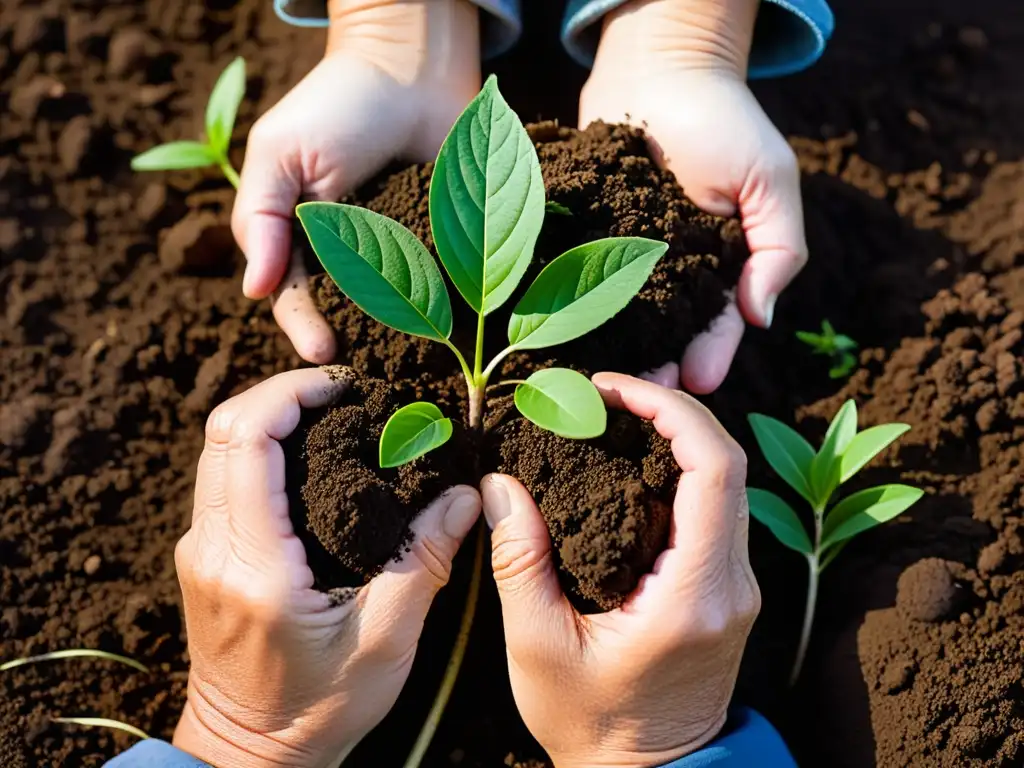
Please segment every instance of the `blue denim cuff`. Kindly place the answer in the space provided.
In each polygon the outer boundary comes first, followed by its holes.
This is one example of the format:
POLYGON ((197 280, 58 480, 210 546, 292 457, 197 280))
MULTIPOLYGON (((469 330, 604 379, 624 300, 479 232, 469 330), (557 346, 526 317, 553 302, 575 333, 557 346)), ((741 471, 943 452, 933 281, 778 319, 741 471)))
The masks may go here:
POLYGON ((662 767, 670 768, 798 768, 779 734, 766 719, 751 709, 741 708, 731 712, 726 728, 726 733, 704 748, 662 767))
MULTIPOLYGON (((758 13, 748 72, 750 78, 776 77, 801 71, 815 62, 821 56, 834 29, 834 15, 825 0, 763 0, 758 13)), ((575 60, 586 66, 592 65, 600 35, 599 21, 607 13, 628 0, 569 0, 563 21, 562 40, 566 49, 575 60)))
MULTIPOLYGON (((484 59, 499 55, 511 48, 521 35, 522 27, 520 8, 520 0, 473 0, 478 7, 487 12, 482 24, 481 51, 484 59)), ((326 0, 274 0, 274 9, 279 18, 292 25, 304 27, 328 27, 328 19, 326 9, 326 0)))
POLYGON ((136 744, 128 750, 105 763, 103 768, 212 768, 208 764, 178 749, 166 742, 156 739, 146 739, 136 744))

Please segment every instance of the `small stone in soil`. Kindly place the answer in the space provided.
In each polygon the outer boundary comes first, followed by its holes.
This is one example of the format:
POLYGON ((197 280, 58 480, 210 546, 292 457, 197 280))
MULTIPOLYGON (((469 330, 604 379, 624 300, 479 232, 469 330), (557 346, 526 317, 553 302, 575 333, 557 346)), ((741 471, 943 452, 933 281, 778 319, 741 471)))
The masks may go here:
POLYGON ((911 619, 926 622, 937 622, 950 615, 958 608, 961 601, 962 590, 957 584, 946 562, 938 558, 925 558, 912 565, 903 572, 898 581, 896 605, 901 614, 911 619))

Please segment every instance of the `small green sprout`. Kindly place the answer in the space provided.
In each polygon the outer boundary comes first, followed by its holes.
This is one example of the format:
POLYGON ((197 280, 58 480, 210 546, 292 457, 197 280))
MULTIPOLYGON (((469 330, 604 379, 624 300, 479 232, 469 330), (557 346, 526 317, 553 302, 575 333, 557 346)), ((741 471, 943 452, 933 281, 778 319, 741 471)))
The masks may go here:
POLYGON ((858 347, 858 343, 848 336, 841 334, 837 334, 829 321, 825 318, 822 322, 822 330, 821 334, 805 331, 797 331, 795 335, 802 342, 811 347, 813 353, 828 356, 831 361, 829 377, 833 379, 839 379, 848 377, 858 363, 854 352, 858 347))
POLYGON ((573 216, 572 211, 567 207, 562 204, 555 201, 547 201, 545 205, 545 212, 563 216, 573 216))
MULTIPOLYGON (((396 330, 435 341, 451 349, 465 377, 469 398, 469 427, 482 431, 488 381, 500 363, 512 352, 548 347, 571 341, 597 328, 618 313, 642 287, 669 245, 649 239, 612 237, 575 247, 548 263, 518 301, 508 322, 508 346, 484 364, 484 320, 510 299, 530 265, 546 210, 560 211, 547 204, 537 151, 521 122, 502 97, 493 75, 458 119, 438 154, 429 190, 429 217, 438 256, 454 287, 478 317, 472 365, 451 340, 453 321, 451 300, 442 273, 426 246, 398 222, 363 208, 338 203, 310 202, 297 206, 297 214, 321 263, 338 288, 368 315, 396 330)), ((493 385, 515 384, 514 403, 523 416, 544 429, 572 439, 589 439, 604 433, 608 416, 599 393, 587 378, 566 368, 537 371, 526 380, 493 385)), ((452 435, 452 424, 433 403, 416 403, 398 410, 385 425, 379 447, 381 467, 397 467, 443 445, 452 435)))
POLYGON ((148 668, 140 662, 125 656, 104 651, 89 649, 68 649, 14 659, 0 664, 0 672, 2 672, 22 666, 49 661, 76 658, 95 658, 114 661, 130 666, 142 672, 149 672, 148 668))
POLYGON ((136 727, 126 723, 112 719, 96 717, 57 717, 51 718, 52 722, 66 724, 72 724, 90 727, 105 727, 120 730, 128 733, 144 740, 151 738, 147 733, 136 727))
POLYGON ((134 171, 150 171, 171 170, 217 166, 236 189, 239 184, 239 178, 228 157, 230 142, 239 106, 244 96, 246 85, 245 63, 243 57, 236 57, 220 75, 208 100, 205 117, 206 141, 176 141, 156 146, 134 157, 130 163, 134 171))
POLYGON ((814 524, 813 542, 793 508, 779 496, 764 490, 748 488, 747 493, 751 515, 767 527, 781 543, 805 556, 809 567, 809 579, 804 622, 790 683, 795 683, 804 661, 813 624, 820 575, 853 536, 898 517, 923 496, 922 490, 905 485, 893 484, 874 487, 854 493, 833 503, 836 491, 882 451, 910 429, 907 424, 884 424, 858 432, 856 404, 850 399, 839 410, 828 429, 822 446, 817 452, 800 434, 782 422, 760 414, 749 414, 748 419, 764 457, 777 474, 811 506, 814 524))

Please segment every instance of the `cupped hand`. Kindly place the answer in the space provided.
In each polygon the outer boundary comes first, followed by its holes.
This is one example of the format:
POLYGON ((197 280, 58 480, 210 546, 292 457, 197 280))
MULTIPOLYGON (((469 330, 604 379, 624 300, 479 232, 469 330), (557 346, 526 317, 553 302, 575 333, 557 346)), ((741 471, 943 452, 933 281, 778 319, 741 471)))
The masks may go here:
POLYGON ((335 201, 396 159, 422 162, 433 158, 458 115, 480 88, 478 12, 467 0, 415 0, 394 4, 369 3, 364 0, 334 0, 326 57, 297 85, 255 124, 250 134, 232 219, 233 232, 247 259, 242 291, 253 300, 271 296, 276 320, 305 360, 325 364, 334 359, 335 336, 309 296, 306 270, 292 240, 295 204, 302 198, 335 201))
POLYGON ((681 381, 669 381, 665 367, 652 380, 703 394, 715 390, 725 378, 747 322, 766 329, 772 321, 776 299, 807 261, 798 163, 792 150, 762 109, 744 80, 757 0, 648 0, 626 4, 607 19, 594 68, 580 98, 580 126, 599 119, 609 122, 626 122, 645 128, 655 156, 673 172, 687 195, 701 208, 724 217, 739 213, 751 253, 726 311, 682 354, 681 381))
POLYGON ((621 374, 599 374, 593 378, 609 406, 624 408, 652 423, 670 443, 683 473, 678 487, 668 548, 620 609, 597 615, 579 615, 568 602, 557 580, 547 526, 525 488, 510 476, 490 475, 482 483, 484 512, 492 531, 492 563, 502 608, 510 676, 515 699, 525 723, 559 768, 607 767, 642 768, 666 763, 702 747, 722 729, 749 631, 760 608, 760 594, 747 557, 748 513, 745 492, 745 454, 704 407, 685 394, 621 374))
POLYGON ((340 370, 304 369, 277 376, 220 405, 208 420, 206 444, 198 468, 192 526, 176 547, 175 560, 182 591, 190 661, 187 702, 174 736, 175 745, 214 766, 310 768, 335 765, 388 713, 408 677, 427 610, 436 592, 447 582, 453 556, 480 514, 480 498, 475 489, 463 486, 451 489, 422 512, 413 524, 414 544, 362 589, 327 594, 313 589, 314 580, 303 547, 290 522, 285 487, 285 460, 279 441, 296 428, 302 407, 321 407, 331 402, 347 385, 340 370))

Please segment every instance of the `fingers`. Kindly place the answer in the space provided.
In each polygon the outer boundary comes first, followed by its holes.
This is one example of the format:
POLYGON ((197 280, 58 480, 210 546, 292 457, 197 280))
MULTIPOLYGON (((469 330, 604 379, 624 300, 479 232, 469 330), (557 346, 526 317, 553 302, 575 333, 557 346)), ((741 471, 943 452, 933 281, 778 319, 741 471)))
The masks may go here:
POLYGON ((721 315, 717 317, 706 331, 691 341, 684 353, 679 374, 680 380, 668 386, 674 388, 681 382, 686 390, 695 394, 709 394, 720 386, 728 373, 744 332, 745 325, 735 301, 730 301, 721 315))
POLYGON ((293 212, 301 190, 301 180, 297 173, 292 172, 264 127, 265 123, 257 123, 251 132, 232 216, 232 228, 234 235, 246 258, 247 264, 243 281, 243 293, 250 299, 265 299, 281 282, 287 270, 291 252, 291 232, 293 212))
POLYGON ((530 494, 518 481, 508 476, 493 474, 484 478, 481 488, 485 518, 491 529, 491 564, 501 603, 507 643, 511 655, 521 656, 540 646, 556 646, 567 638, 576 638, 576 617, 558 582, 552 558, 551 543, 547 527, 530 494))
POLYGON ((621 374, 602 373, 594 376, 593 381, 610 407, 624 408, 642 418, 651 420, 659 433, 671 442, 673 454, 683 472, 673 509, 673 526, 669 552, 665 554, 658 567, 670 580, 681 574, 693 574, 720 567, 727 562, 735 541, 744 490, 746 461, 743 452, 709 411, 687 395, 621 374))
POLYGON ((279 326, 291 341, 300 357, 309 362, 325 365, 334 359, 336 348, 334 333, 324 317, 316 307, 308 285, 308 275, 300 252, 296 250, 290 263, 288 273, 273 294, 271 300, 274 316, 279 326))
POLYGON ((764 328, 771 327, 777 297, 806 265, 808 256, 805 236, 799 170, 795 156, 782 137, 776 133, 777 145, 765 151, 766 167, 753 171, 740 193, 740 212, 751 255, 744 267, 737 290, 738 307, 747 321, 764 328))
POLYGON ((476 489, 468 486, 455 486, 431 503, 414 521, 410 527, 413 539, 409 548, 387 564, 381 573, 372 580, 364 590, 361 613, 366 627, 380 628, 380 632, 395 635, 387 641, 410 647, 415 645, 430 606, 437 592, 447 584, 455 555, 478 519, 481 511, 481 499, 476 489))

